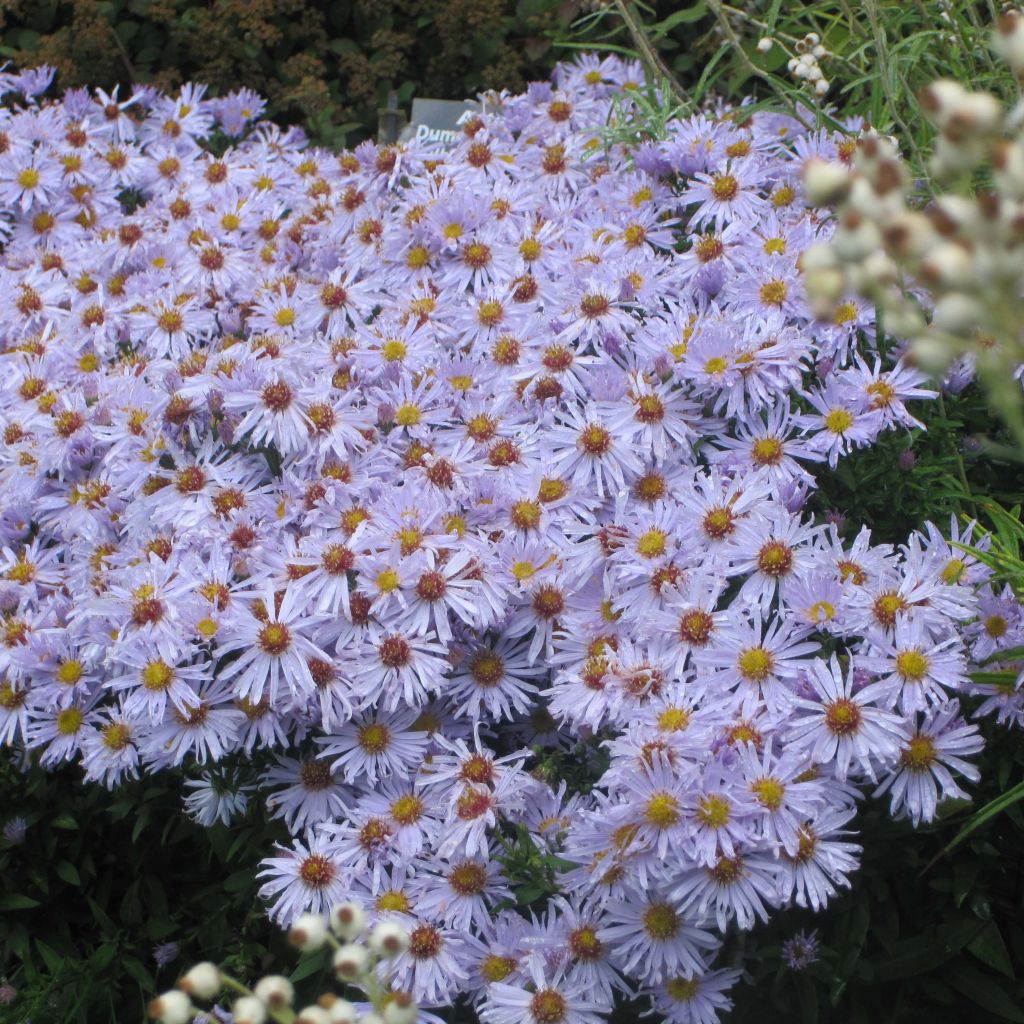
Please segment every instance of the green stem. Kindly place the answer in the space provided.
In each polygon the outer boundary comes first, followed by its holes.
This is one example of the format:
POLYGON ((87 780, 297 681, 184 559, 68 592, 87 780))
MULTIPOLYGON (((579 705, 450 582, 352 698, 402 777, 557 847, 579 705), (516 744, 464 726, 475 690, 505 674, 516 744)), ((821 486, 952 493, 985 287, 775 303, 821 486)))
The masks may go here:
POLYGON ((721 0, 707 0, 709 5, 723 33, 732 45, 737 55, 750 74, 765 82, 787 107, 789 113, 808 131, 812 131, 814 126, 806 121, 789 95, 779 84, 775 77, 754 63, 743 48, 742 42, 732 25, 723 7, 721 0))
MULTIPOLYGON (((254 992, 236 979, 226 974, 221 971, 221 981, 225 987, 241 995, 255 997, 254 992)), ((277 1009, 268 1007, 268 1012, 273 1020, 281 1024, 294 1024, 297 1015, 290 1009, 286 1007, 277 1009)))
MULTIPOLYGON (((955 439, 951 438, 953 452, 957 470, 957 474, 973 516, 977 520, 978 512, 966 474, 964 461, 955 439)), ((938 395, 938 408, 943 421, 948 419, 943 396, 940 388, 938 395)))
POLYGON ((655 78, 660 77, 665 80, 672 95, 681 103, 686 103, 686 97, 682 88, 671 71, 648 41, 642 22, 634 15, 629 0, 614 0, 615 8, 637 48, 653 85, 655 78))

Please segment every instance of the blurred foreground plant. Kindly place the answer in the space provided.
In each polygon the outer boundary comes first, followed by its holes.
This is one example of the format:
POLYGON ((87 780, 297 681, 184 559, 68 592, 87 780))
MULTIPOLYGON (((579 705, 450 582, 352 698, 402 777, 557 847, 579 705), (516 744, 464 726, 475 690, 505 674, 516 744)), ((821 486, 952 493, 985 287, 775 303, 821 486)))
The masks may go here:
MULTIPOLYGON (((1007 113, 993 94, 969 91, 954 80, 938 80, 927 88, 922 101, 939 134, 928 167, 940 190, 929 202, 922 196, 894 140, 869 132, 862 134, 848 160, 808 162, 804 181, 810 202, 836 206, 838 229, 832 240, 805 251, 802 270, 814 310, 822 319, 831 316, 851 288, 876 305, 890 334, 910 339, 913 356, 926 369, 943 373, 957 360, 976 370, 992 402, 1011 429, 1018 447, 1024 447, 1024 416, 1019 379, 1024 350, 1024 107, 1019 104, 1007 113)), ((993 45, 1019 77, 1024 70, 1024 20, 1016 12, 1000 18, 993 45)))

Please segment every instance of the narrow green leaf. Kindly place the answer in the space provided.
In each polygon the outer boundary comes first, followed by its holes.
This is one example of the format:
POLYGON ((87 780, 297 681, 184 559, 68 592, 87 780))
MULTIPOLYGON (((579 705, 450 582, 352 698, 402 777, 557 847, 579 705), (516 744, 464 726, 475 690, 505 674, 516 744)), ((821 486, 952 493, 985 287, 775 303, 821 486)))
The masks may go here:
POLYGON ((35 945, 51 974, 55 975, 59 973, 63 965, 63 958, 50 946, 41 939, 35 939, 35 945))
POLYGON ((294 983, 298 982, 316 973, 325 966, 325 952, 320 952, 300 959, 299 963, 289 976, 290 980, 294 983))
POLYGON ((40 905, 39 901, 21 894, 10 894, 6 895, 0 895, 0 910, 8 911, 32 909, 40 905))
POLYGON ((985 964, 991 967, 1011 980, 1016 980, 1012 960, 997 924, 993 921, 965 948, 985 964))
POLYGON ((1004 1020, 1020 1024, 1024 1024, 1024 1010, 1016 1000, 1012 997, 990 976, 979 970, 964 963, 960 964, 946 975, 946 979, 954 987, 980 1008, 1004 1020))
POLYGON ((924 871, 928 870, 933 864, 958 846, 975 831, 1007 807, 1024 798, 1024 782, 1021 782, 1008 791, 992 801, 973 815, 956 836, 925 867, 924 871))
POLYGON ((675 12, 661 21, 650 26, 648 32, 654 38, 660 38, 681 24, 687 24, 697 21, 707 13, 707 5, 706 0, 699 0, 691 6, 675 12))
POLYGON ((68 861, 64 860, 57 864, 55 869, 57 876, 72 886, 77 887, 82 883, 78 872, 75 866, 68 861))

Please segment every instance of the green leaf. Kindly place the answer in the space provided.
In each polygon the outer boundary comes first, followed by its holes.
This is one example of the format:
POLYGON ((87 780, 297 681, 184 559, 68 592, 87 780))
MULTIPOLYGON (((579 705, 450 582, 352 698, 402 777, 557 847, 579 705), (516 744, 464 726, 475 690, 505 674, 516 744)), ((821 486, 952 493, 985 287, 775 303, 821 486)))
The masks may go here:
POLYGON ((114 942, 105 942, 95 949, 88 961, 90 969, 98 971, 109 965, 116 958, 118 951, 118 945, 114 942))
POLYGON ((691 6, 675 12, 661 21, 649 26, 647 31, 652 38, 657 39, 665 35, 681 24, 693 23, 707 14, 707 5, 706 0, 699 0, 691 6))
POLYGON ((1012 960, 997 924, 993 921, 973 940, 965 948, 985 964, 991 967, 1011 980, 1016 980, 1012 960))
POLYGON ((326 952, 322 951, 310 956, 303 957, 288 978, 294 983, 298 982, 313 975, 322 969, 326 963, 326 952))
POLYGON ((79 827, 74 818, 69 813, 62 813, 52 820, 50 824, 54 828, 70 830, 77 830, 79 827))
POLYGON ((64 860, 57 864, 55 870, 57 875, 67 883, 76 887, 80 886, 81 880, 78 872, 75 866, 68 861, 64 860))
POLYGON ((1002 1019, 1020 1024, 1024 1024, 1024 1009, 990 976, 979 970, 966 964, 961 964, 946 975, 946 979, 955 988, 970 999, 975 1005, 1002 1019))
POLYGON ((873 981, 896 980, 930 972, 942 964, 956 956, 962 948, 979 934, 986 925, 972 918, 962 918, 924 935, 895 944, 891 953, 883 960, 871 963, 873 981))
POLYGON ((968 822, 952 840, 925 866, 925 872, 940 859, 958 846, 975 831, 1006 808, 1018 801, 1024 799, 1024 782, 1021 782, 1005 793, 993 800, 971 817, 968 822))
POLYGON ((134 957, 124 956, 120 962, 125 971, 133 977, 139 983, 140 988, 147 993, 154 991, 155 985, 153 976, 140 960, 134 957))
POLYGON ((226 878, 222 886, 226 892, 233 893, 242 892, 253 885, 253 875, 252 870, 247 868, 233 873, 226 878))
POLYGON ((63 958, 50 946, 41 939, 35 939, 35 945, 51 974, 58 974, 63 966, 63 958))
POLYGON ((22 910, 31 909, 40 906, 39 901, 21 894, 10 894, 8 895, 0 895, 0 910, 7 911, 22 910))

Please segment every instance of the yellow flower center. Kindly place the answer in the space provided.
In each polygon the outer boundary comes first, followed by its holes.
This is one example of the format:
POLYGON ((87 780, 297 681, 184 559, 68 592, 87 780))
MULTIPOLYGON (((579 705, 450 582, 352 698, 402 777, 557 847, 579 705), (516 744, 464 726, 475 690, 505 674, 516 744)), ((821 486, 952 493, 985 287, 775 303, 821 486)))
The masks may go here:
POLYGON ((824 422, 825 426, 828 431, 838 435, 844 434, 853 424, 854 420, 854 416, 848 409, 842 408, 837 408, 830 411, 824 418, 824 422))
POLYGON ((726 798, 715 794, 702 797, 695 815, 698 822, 711 829, 718 829, 723 827, 730 821, 730 805, 726 798))
POLYGON ((774 658, 771 652, 761 647, 753 647, 742 651, 739 656, 737 662, 740 673, 748 682, 762 682, 767 679, 774 669, 774 658))
POLYGON ((645 818, 652 825, 660 829, 668 828, 678 823, 681 817, 678 800, 672 794, 665 792, 660 792, 651 797, 648 801, 645 810, 645 818))
POLYGON ((928 657, 918 648, 898 652, 895 661, 897 673, 907 682, 920 682, 928 672, 930 662, 928 657))

